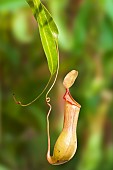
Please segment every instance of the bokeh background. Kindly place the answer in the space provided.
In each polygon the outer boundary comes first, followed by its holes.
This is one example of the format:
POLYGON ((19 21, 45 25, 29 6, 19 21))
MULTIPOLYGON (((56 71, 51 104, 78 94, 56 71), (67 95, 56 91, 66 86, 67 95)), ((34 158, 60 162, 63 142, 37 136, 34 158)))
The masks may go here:
POLYGON ((78 139, 78 148, 75 156, 66 164, 59 166, 53 166, 48 163, 46 159, 47 145, 46 122, 46 117, 48 108, 45 102, 45 92, 41 97, 41 98, 31 105, 27 107, 23 107, 16 105, 11 94, 15 93, 17 98, 24 103, 30 102, 33 99, 43 90, 50 76, 45 55, 42 46, 38 30, 38 26, 27 3, 23 0, 0 0, 0 170, 74 170, 113 170, 113 0, 107 0, 100 1, 96 0, 44 0, 42 1, 50 11, 58 27, 59 31, 60 66, 58 79, 50 95, 51 97, 51 103, 53 107, 50 119, 51 147, 51 155, 52 153, 55 142, 61 131, 63 122, 63 100, 62 98, 65 90, 62 84, 63 78, 70 70, 75 69, 79 71, 79 75, 76 82, 70 90, 73 97, 82 106, 80 112, 77 131, 78 139))

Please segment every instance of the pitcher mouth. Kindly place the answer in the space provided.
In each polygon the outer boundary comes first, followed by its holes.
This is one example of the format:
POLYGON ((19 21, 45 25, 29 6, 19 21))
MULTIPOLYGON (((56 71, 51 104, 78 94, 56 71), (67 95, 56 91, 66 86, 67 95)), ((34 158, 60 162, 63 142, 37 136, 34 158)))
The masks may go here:
POLYGON ((63 99, 72 105, 74 105, 80 108, 81 108, 81 105, 74 100, 70 93, 69 89, 66 89, 66 91, 63 97, 63 99))

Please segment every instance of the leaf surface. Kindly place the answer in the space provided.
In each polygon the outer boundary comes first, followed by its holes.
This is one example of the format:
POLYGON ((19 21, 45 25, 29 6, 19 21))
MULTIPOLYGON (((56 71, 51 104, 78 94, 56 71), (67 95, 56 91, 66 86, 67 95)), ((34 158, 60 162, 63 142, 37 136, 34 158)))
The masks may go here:
POLYGON ((43 48, 48 62, 48 66, 51 74, 52 75, 56 72, 58 64, 58 51, 57 47, 58 39, 58 30, 56 25, 52 17, 46 8, 40 1, 41 0, 26 0, 32 9, 34 16, 38 23, 39 30, 42 43, 43 48))

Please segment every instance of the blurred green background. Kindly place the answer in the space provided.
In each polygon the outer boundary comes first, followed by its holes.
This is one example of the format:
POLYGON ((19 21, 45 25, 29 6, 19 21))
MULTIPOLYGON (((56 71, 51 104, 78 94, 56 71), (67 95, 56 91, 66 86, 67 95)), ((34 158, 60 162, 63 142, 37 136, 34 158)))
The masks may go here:
POLYGON ((44 0, 42 1, 50 11, 58 27, 59 31, 60 70, 57 81, 50 95, 51 97, 51 103, 53 107, 50 119, 51 145, 51 155, 56 140, 62 129, 63 117, 63 100, 62 98, 65 91, 62 84, 63 78, 70 70, 75 69, 79 71, 79 75, 76 82, 70 90, 74 99, 82 105, 79 118, 77 131, 78 137, 78 147, 76 155, 66 164, 59 166, 53 166, 48 163, 46 159, 47 145, 46 122, 46 116, 48 108, 45 102, 45 94, 43 94, 41 98, 31 105, 27 107, 22 107, 14 103, 12 96, 14 92, 18 99, 24 103, 30 102, 33 99, 43 90, 49 78, 49 73, 46 58, 42 46, 38 30, 38 26, 34 18, 30 9, 25 0, 0 0, 0 170, 74 170, 113 170, 113 0, 44 0))

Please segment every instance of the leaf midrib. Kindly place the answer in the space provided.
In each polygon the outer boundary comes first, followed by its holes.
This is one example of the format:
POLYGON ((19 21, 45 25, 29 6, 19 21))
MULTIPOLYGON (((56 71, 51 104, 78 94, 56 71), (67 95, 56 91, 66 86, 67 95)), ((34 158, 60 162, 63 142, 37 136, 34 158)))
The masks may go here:
MULTIPOLYGON (((46 34, 43 28, 42 29, 42 30, 44 34, 47 45, 48 50, 50 55, 51 64, 52 68, 52 73, 50 74, 53 74, 53 68, 52 55, 49 47, 47 37, 46 39, 46 34)), ((48 19, 47 21, 48 25, 51 32, 52 32, 50 26, 48 22, 48 19)), ((40 15, 39 13, 39 17, 42 23, 43 23, 42 20, 41 16, 40 15)), ((38 7, 38 12, 40 12, 39 9, 38 7)), ((46 13, 45 15, 45 16, 47 20, 46 13)), ((43 12, 45 13, 44 9, 43 12)), ((52 36, 54 35, 52 34, 51 34, 52 36)), ((42 5, 41 2, 40 4, 42 5)))

